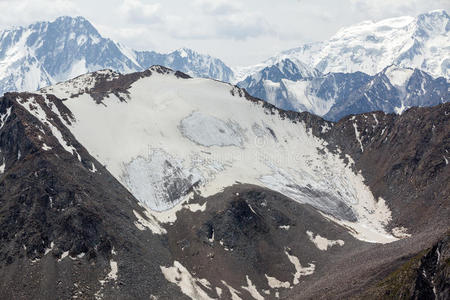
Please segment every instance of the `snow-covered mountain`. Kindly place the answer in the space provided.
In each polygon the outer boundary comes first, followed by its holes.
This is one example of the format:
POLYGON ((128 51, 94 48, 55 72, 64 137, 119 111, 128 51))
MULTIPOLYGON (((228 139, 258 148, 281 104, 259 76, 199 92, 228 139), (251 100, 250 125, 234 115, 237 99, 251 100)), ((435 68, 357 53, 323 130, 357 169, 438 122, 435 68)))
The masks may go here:
POLYGON ((308 77, 303 76, 301 71, 290 73, 282 72, 283 65, 295 65, 287 58, 278 63, 264 69, 242 81, 238 85, 248 90, 251 95, 263 99, 276 106, 283 109, 297 111, 307 111, 330 120, 337 120, 348 115, 380 110, 389 113, 402 113, 405 109, 415 106, 431 106, 450 101, 448 80, 442 77, 436 79, 421 70, 390 66, 373 76, 361 72, 349 73, 330 73, 320 76, 317 72, 308 77))
MULTIPOLYGON (((441 184, 450 178, 448 147, 450 127, 450 103, 427 108, 413 108, 400 115, 377 112, 351 116, 332 123, 310 114, 281 110, 248 94, 241 88, 211 79, 196 78, 158 65, 144 71, 122 75, 111 70, 102 70, 42 89, 36 93, 6 93, 0 100, 0 268, 0 299, 67 299, 71 298, 106 299, 314 299, 319 298, 340 299, 370 291, 373 286, 380 295, 396 295, 400 293, 378 284, 404 264, 407 257, 420 257, 448 232, 449 187, 441 184)), ((440 271, 449 257, 445 240, 427 253, 438 259, 423 261, 407 281, 414 293, 445 290, 438 283, 445 277, 446 271, 440 271), (427 276, 430 281, 416 283, 419 276, 427 276)), ((403 70, 390 69, 385 72, 392 82, 401 83, 403 70)), ((294 69, 287 61, 282 69, 285 75, 294 69)))
POLYGON ((422 14, 416 17, 409 16, 386 19, 377 22, 367 21, 341 29, 336 34, 326 41, 305 44, 293 49, 284 51, 257 65, 235 69, 237 83, 238 82, 253 74, 286 58, 300 61, 311 68, 315 68, 323 73, 334 72, 346 73, 363 72, 373 76, 392 64, 407 68, 416 68, 424 71, 435 77, 443 76, 449 79, 450 75, 450 30, 449 15, 443 9, 422 14))
POLYGON ((168 54, 162 54, 150 51, 135 51, 121 44, 101 36, 89 21, 81 17, 61 17, 52 22, 40 22, 24 27, 18 27, 6 30, 0 32, 0 94, 9 91, 34 91, 40 88, 60 81, 64 81, 85 73, 101 69, 108 68, 124 73, 143 70, 155 64, 161 64, 181 70, 193 76, 202 77, 208 77, 224 81, 230 81, 234 73, 220 60, 206 55, 202 55, 188 49, 181 49, 168 54))
POLYGON ((265 103, 259 100, 255 102, 247 100, 245 91, 231 85, 204 79, 184 79, 180 74, 156 65, 143 74, 133 74, 124 77, 111 71, 105 71, 84 75, 70 81, 40 90, 44 94, 53 94, 62 99, 68 99, 64 103, 72 113, 73 119, 66 124, 75 136, 135 197, 152 210, 161 211, 173 208, 196 188, 205 196, 214 194, 237 181, 260 185, 275 190, 300 202, 310 204, 355 229, 361 239, 385 242, 396 239, 384 231, 384 224, 390 219, 382 200, 377 201, 368 191, 361 180, 341 159, 324 148, 323 141, 309 134, 304 124, 285 120, 277 112, 273 115, 266 114, 265 103), (130 80, 131 88, 126 91, 119 91, 113 96, 104 88, 116 82, 124 82, 130 80), (310 163, 304 164, 303 160, 295 161, 294 153, 301 153, 310 163), (127 145, 126 152, 120 145, 127 145), (114 135, 107 133, 113 131, 114 135))

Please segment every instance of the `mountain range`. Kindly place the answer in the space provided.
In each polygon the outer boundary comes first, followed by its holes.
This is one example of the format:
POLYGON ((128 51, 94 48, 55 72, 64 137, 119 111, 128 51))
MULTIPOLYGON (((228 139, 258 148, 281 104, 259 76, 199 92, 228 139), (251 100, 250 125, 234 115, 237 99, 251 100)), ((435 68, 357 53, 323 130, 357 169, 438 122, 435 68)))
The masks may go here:
POLYGON ((230 82, 234 72, 221 61, 206 55, 201 55, 189 49, 180 49, 168 54, 162 54, 151 51, 135 51, 121 44, 101 36, 89 21, 81 17, 61 17, 52 22, 40 22, 24 27, 18 27, 6 30, 0 32, 0 94, 9 91, 31 91, 90 72, 108 68, 121 72, 126 73, 144 70, 155 64, 165 65, 198 77, 208 77, 230 82))
POLYGON ((377 22, 367 21, 347 27, 341 29, 329 39, 325 41, 306 44, 296 48, 284 51, 268 59, 260 64, 242 69, 237 80, 242 81, 248 76, 268 66, 273 65, 286 58, 300 61, 312 68, 316 68, 323 73, 347 73, 362 72, 370 75, 374 75, 391 65, 406 68, 416 68, 426 72, 435 77, 450 78, 450 38, 449 33, 450 29, 449 16, 445 10, 436 10, 413 17, 409 16, 386 19, 377 22))
POLYGON ((347 115, 379 110, 400 113, 412 106, 429 106, 448 101, 448 83, 450 54, 449 28, 449 15, 444 11, 434 11, 414 17, 403 17, 383 20, 378 22, 365 22, 342 29, 327 41, 309 44, 283 52, 257 65, 240 68, 229 67, 219 59, 184 48, 165 54, 149 51, 136 51, 110 39, 102 37, 89 21, 81 17, 61 17, 52 22, 39 22, 26 27, 17 27, 0 32, 0 94, 10 91, 31 91, 93 71, 107 68, 123 73, 142 71, 153 65, 163 65, 195 77, 211 78, 226 82, 237 83, 251 94, 286 110, 307 111, 332 120, 337 120, 347 115))
POLYGON ((0 245, 0 298, 41 299, 316 299, 445 298, 449 291, 448 274, 449 244, 448 239, 450 196, 449 181, 450 103, 424 108, 412 108, 400 115, 377 112, 344 117, 338 122, 331 122, 306 112, 285 111, 250 95, 242 88, 215 80, 198 78, 160 66, 154 66, 142 72, 123 74, 110 70, 97 71, 30 93, 6 93, 0 100, 0 245))
POLYGON ((373 76, 361 72, 349 73, 329 73, 322 75, 316 68, 314 72, 302 72, 298 70, 298 64, 288 59, 284 59, 277 64, 267 67, 237 84, 247 90, 251 95, 263 99, 276 106, 285 110, 306 111, 323 117, 327 119, 336 121, 348 115, 374 111, 383 111, 387 113, 401 113, 412 106, 432 106, 449 101, 449 81, 443 77, 435 78, 418 69, 402 68, 391 65, 373 76))

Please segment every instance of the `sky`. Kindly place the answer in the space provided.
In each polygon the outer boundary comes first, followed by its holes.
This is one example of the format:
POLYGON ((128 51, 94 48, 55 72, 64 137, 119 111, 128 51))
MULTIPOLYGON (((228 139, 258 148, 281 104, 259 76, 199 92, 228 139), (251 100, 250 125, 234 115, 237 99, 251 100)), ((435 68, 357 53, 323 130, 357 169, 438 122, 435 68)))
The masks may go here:
POLYGON ((444 9, 450 13, 450 0, 444 0, 219 0, 43 0, 0 0, 0 11, 4 12, 0 20, 0 29, 20 25, 24 26, 37 21, 51 21, 62 15, 86 17, 103 36, 111 38, 137 50, 152 50, 160 52, 166 52, 185 47, 220 58, 230 66, 242 66, 255 64, 281 51, 300 46, 305 43, 328 39, 340 28, 368 20, 378 21, 385 18, 408 15, 413 16, 435 9, 444 9))

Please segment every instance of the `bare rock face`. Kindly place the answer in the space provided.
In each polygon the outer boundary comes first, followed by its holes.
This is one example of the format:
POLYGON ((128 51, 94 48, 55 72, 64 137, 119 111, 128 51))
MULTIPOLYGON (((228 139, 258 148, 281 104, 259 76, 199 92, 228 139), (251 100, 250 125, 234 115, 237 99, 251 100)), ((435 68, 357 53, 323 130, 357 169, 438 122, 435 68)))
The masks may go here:
POLYGON ((447 235, 430 248, 421 252, 394 271, 376 285, 372 286, 363 296, 367 299, 447 299, 450 291, 449 266, 448 262, 450 257, 449 244, 449 236, 447 235))
POLYGON ((450 104, 446 103, 430 108, 413 108, 401 115, 387 114, 378 112, 348 117, 337 123, 329 133, 329 138, 332 144, 337 145, 355 159, 355 167, 360 170, 375 195, 389 200, 389 205, 392 210, 394 222, 392 226, 407 227, 416 232, 423 231, 423 227, 432 226, 436 228, 444 228, 448 225, 450 190, 449 184, 444 184, 450 180, 450 171, 448 167, 450 140, 450 104))
MULTIPOLYGON (((157 296, 162 299, 183 298, 183 294, 168 283, 160 272, 160 265, 170 264, 171 259, 163 240, 149 232, 139 230, 134 224, 136 217, 133 211, 142 213, 142 209, 132 195, 111 176, 109 172, 72 139, 69 131, 61 124, 54 124, 79 154, 80 159, 66 151, 50 133, 43 132, 42 124, 18 104, 18 94, 7 94, 0 102, 0 114, 10 110, 8 118, 0 130, 1 159, 6 165, 0 176, 0 222, 2 230, 0 236, 0 298, 45 299, 56 299, 77 297, 84 298, 102 297, 107 298, 122 298, 126 295, 136 299, 157 296), (92 164, 97 170, 92 173, 92 164)), ((55 103, 61 100, 54 98, 55 103)), ((40 95, 32 95, 38 99, 40 95)))

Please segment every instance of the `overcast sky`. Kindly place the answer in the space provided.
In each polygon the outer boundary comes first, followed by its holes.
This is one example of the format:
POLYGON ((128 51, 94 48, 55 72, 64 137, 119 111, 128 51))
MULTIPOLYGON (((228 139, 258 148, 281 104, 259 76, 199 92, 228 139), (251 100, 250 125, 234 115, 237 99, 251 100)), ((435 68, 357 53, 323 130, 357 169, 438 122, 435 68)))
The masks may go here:
POLYGON ((61 15, 82 16, 90 20, 103 36, 111 38, 139 50, 151 50, 165 52, 186 46, 202 53, 207 53, 220 58, 230 65, 249 65, 259 62, 280 51, 299 46, 303 43, 327 39, 341 27, 367 20, 377 20, 385 18, 406 15, 414 16, 427 11, 441 8, 450 11, 450 0, 247 0, 243 1, 232 0, 91 0, 0 0, 0 9, 3 13, 0 19, 0 27, 5 28, 12 25, 26 25, 39 20, 52 20, 61 15))

